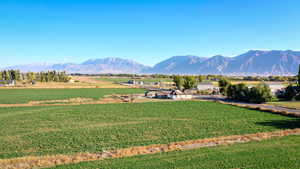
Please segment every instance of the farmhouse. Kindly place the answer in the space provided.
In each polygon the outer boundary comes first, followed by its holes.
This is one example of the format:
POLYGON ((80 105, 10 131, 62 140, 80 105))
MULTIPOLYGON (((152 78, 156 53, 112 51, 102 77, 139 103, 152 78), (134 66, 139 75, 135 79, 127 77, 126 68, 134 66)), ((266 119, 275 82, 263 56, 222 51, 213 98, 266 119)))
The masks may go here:
POLYGON ((220 94, 220 90, 219 87, 215 86, 213 83, 209 82, 201 82, 203 83, 199 83, 197 86, 197 90, 200 91, 201 94, 214 94, 212 95, 220 94))
POLYGON ((283 90, 285 87, 282 83, 274 82, 268 82, 270 83, 266 83, 269 87, 271 89, 271 93, 274 95, 275 95, 279 92, 283 90))
POLYGON ((179 90, 174 90, 170 91, 160 90, 158 91, 148 91, 145 93, 145 97, 150 98, 165 99, 182 100, 192 99, 193 95, 194 94, 186 92, 182 92, 179 90))
POLYGON ((156 92, 154 91, 148 91, 145 93, 145 97, 150 98, 155 98, 156 96, 156 92))
POLYGON ((198 90, 214 90, 214 89, 219 87, 214 86, 213 83, 209 82, 202 82, 198 84, 197 87, 198 90))
MULTIPOLYGON (((277 95, 278 93, 283 91, 286 87, 285 85, 279 82, 266 82, 265 84, 270 88, 271 92, 273 95, 277 95)), ((248 85, 248 88, 251 88, 257 86, 255 85, 248 85)))
POLYGON ((136 85, 143 85, 145 83, 142 81, 129 80, 127 83, 129 84, 136 85))
POLYGON ((179 90, 175 90, 171 91, 170 95, 170 99, 177 100, 183 100, 192 99, 193 95, 191 94, 186 93, 182 92, 179 90))

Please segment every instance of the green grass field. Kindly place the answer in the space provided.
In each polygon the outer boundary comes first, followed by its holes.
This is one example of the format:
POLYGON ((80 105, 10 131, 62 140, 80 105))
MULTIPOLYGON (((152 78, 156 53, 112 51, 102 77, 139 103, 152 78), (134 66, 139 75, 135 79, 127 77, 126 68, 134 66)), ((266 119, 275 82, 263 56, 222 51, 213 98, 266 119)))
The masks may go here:
POLYGON ((23 103, 27 103, 30 101, 52 100, 60 100, 73 98, 80 97, 96 99, 98 99, 104 96, 104 95, 117 94, 127 94, 138 93, 142 93, 145 91, 142 89, 136 89, 130 88, 124 89, 110 88, 106 89, 100 88, 83 88, 81 89, 0 89, 0 104, 10 104, 23 103))
POLYGON ((188 140, 214 137, 228 135, 244 134, 283 129, 300 127, 300 123, 298 119, 290 117, 286 117, 263 112, 210 102, 190 101, 179 101, 177 102, 165 102, 133 103, 71 106, 29 107, 0 108, 0 158, 10 158, 31 155, 60 154, 65 154, 81 152, 97 152, 109 149, 117 149, 127 147, 188 140))
POLYGON ((300 157, 300 136, 287 136, 289 137, 276 138, 259 142, 255 142, 210 148, 206 148, 187 151, 181 151, 165 153, 150 155, 146 155, 127 158, 103 160, 91 162, 85 162, 77 164, 61 166, 56 167, 56 169, 100 169, 140 169, 144 168, 151 169, 219 169, 230 169, 234 168, 247 169, 273 169, 277 168, 292 169, 298 169, 300 165, 299 155, 300 157))
POLYGON ((147 82, 172 82, 173 80, 169 78, 147 78, 141 79, 125 78, 109 78, 104 77, 100 78, 96 78, 99 79, 97 80, 108 81, 116 83, 121 83, 128 82, 130 80, 140 81, 147 82))

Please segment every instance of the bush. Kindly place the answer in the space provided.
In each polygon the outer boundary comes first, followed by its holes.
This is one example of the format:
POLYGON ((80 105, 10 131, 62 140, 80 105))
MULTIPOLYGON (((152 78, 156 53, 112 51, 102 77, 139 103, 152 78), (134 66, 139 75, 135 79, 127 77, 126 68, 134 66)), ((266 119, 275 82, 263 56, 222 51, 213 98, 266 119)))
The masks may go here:
POLYGON ((226 93, 225 95, 230 99, 242 101, 246 102, 257 103, 261 103, 271 101, 272 99, 271 91, 269 87, 265 84, 261 84, 255 87, 253 87, 250 89, 244 84, 239 84, 235 85, 230 85, 226 87, 226 93))
POLYGON ((284 99, 287 100, 300 100, 300 95, 299 97, 300 91, 300 87, 298 86, 289 85, 285 90, 283 94, 279 97, 284 99))
POLYGON ((236 85, 236 98, 243 101, 248 101, 249 99, 249 88, 244 84, 240 84, 236 85))
POLYGON ((256 103, 261 103, 268 102, 272 100, 271 90, 270 90, 269 86, 268 86, 265 84, 261 84, 255 87, 252 87, 249 94, 249 102, 256 103))
POLYGON ((298 93, 294 98, 294 100, 299 101, 300 101, 300 93, 298 93))

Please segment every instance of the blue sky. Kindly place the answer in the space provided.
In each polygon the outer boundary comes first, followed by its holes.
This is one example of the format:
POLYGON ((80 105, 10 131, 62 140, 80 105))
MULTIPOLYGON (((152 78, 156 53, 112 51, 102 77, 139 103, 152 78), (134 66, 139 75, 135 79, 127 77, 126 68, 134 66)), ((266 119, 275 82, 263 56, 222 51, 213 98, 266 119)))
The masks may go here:
POLYGON ((78 63, 91 58, 118 57, 136 60, 148 65, 152 65, 162 60, 175 55, 193 55, 208 57, 218 54, 233 56, 245 52, 250 49, 284 49, 300 50, 300 0, 295 0, 0 0, 0 66, 45 62, 55 63, 60 62, 73 62, 78 63))

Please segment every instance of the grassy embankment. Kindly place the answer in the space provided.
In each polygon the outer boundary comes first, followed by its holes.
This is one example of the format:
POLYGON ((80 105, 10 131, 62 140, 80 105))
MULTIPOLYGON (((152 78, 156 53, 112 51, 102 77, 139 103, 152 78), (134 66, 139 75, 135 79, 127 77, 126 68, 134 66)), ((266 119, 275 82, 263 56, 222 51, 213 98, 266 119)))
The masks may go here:
POLYGON ((94 169, 98 168, 105 169, 138 169, 142 168, 153 169, 196 169, 218 169, 247 168, 251 169, 274 168, 296 169, 300 167, 300 162, 299 158, 300 154, 300 136, 287 136, 289 137, 276 138, 259 142, 255 142, 210 148, 206 148, 187 151, 182 151, 172 152, 150 155, 146 155, 126 158, 105 160, 90 162, 84 162, 77 164, 58 166, 57 169, 94 169))
POLYGON ((276 102, 271 102, 268 104, 279 106, 290 108, 296 109, 300 110, 300 101, 280 101, 276 102))

